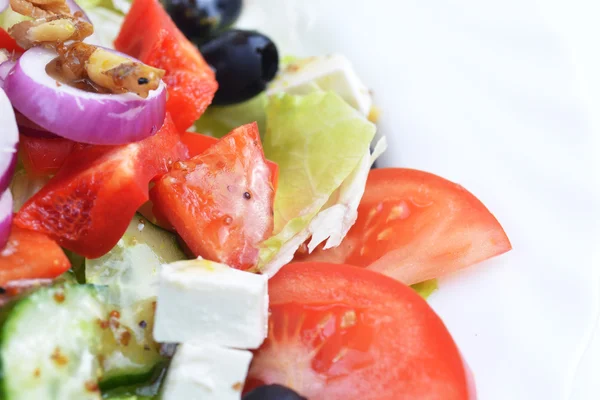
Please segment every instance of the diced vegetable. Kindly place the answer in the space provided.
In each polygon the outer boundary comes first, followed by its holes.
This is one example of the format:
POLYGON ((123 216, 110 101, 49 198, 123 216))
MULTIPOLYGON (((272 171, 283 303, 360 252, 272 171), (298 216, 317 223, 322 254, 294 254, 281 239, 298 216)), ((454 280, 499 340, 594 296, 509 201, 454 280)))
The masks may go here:
POLYGON ((255 355, 251 365, 245 391, 264 384, 278 383, 289 387, 311 400, 342 399, 429 399, 460 400, 475 399, 475 389, 469 379, 469 371, 448 331, 440 319, 422 298, 411 289, 399 282, 374 272, 352 266, 320 263, 298 263, 285 266, 269 283, 270 308, 269 337, 255 355))
POLYGON ((143 141, 122 146, 92 146, 71 154, 55 177, 24 205, 16 215, 15 222, 18 226, 47 234, 64 247, 89 258, 101 257, 114 247, 125 231, 137 209, 148 199, 148 184, 152 178, 165 172, 173 162, 187 158, 187 150, 180 140, 177 132, 168 115, 163 125, 157 134, 143 141))
MULTIPOLYGON (((181 140, 188 147, 190 158, 201 154, 218 142, 217 138, 187 131, 181 134, 181 140)), ((279 169, 277 164, 267 159, 267 164, 271 172, 272 183, 275 191, 277 188, 279 173, 279 169)))
POLYGON ((244 269, 255 267, 258 260, 258 245, 271 234, 273 225, 272 212, 274 190, 271 181, 271 174, 264 157, 256 124, 249 124, 236 129, 200 155, 185 162, 176 163, 170 171, 157 181, 151 192, 154 208, 167 219, 195 255, 214 261, 220 262, 235 268, 244 269))
POLYGON ((67 271, 70 267, 70 263, 60 247, 52 240, 43 234, 20 228, 13 224, 11 230, 6 246, 0 250, 0 287, 11 281, 36 279, 45 278, 54 278, 67 271))
POLYGON ((151 370, 159 357, 156 343, 136 340, 129 328, 120 323, 120 309, 109 301, 106 287, 87 285, 61 284, 53 287, 41 288, 16 303, 8 312, 2 328, 0 350, 3 398, 8 400, 33 399, 55 400, 74 399, 100 399, 100 388, 117 384, 127 384, 139 380, 141 372, 146 371, 145 378, 152 374, 151 370))
POLYGON ((429 173, 415 170, 398 168, 373 169, 369 175, 365 192, 358 210, 358 220, 339 247, 327 250, 317 249, 312 255, 296 257, 300 260, 345 263, 365 267, 393 277, 408 285, 432 279, 469 266, 510 250, 511 245, 502 227, 486 207, 474 196, 461 186, 429 173))
POLYGON ((96 400, 101 398, 98 385, 98 372, 101 367, 97 355, 101 352, 103 331, 100 321, 107 321, 106 331, 110 332, 108 325, 109 316, 105 306, 102 302, 102 292, 91 286, 75 286, 42 288, 17 303, 8 313, 7 319, 2 326, 0 348, 0 358, 2 374, 2 397, 8 400, 29 400, 33 399, 56 400, 71 399, 96 400))
POLYGON ((167 112, 171 113, 173 120, 179 131, 185 131, 199 118, 211 102, 217 89, 217 84, 214 73, 210 67, 204 60, 195 46, 184 37, 157 0, 134 0, 131 8, 125 19, 115 43, 115 48, 140 60, 146 64, 163 69, 167 72, 163 79, 168 87, 167 112))
POLYGON ((14 52, 21 53, 25 51, 21 48, 21 47, 17 45, 16 41, 9 35, 7 31, 1 28, 0 29, 0 49, 4 49, 8 51, 9 52, 14 52))
POLYGON ((136 214, 130 223, 125 233, 114 248, 108 254, 96 259, 86 259, 85 264, 85 277, 87 283, 99 285, 107 285, 109 301, 113 304, 118 304, 121 310, 120 322, 129 328, 135 337, 139 340, 151 338, 154 322, 154 306, 158 292, 158 276, 162 265, 185 259, 185 255, 180 249, 174 235, 157 227, 142 217, 136 214))
POLYGON ((21 135, 19 145, 19 153, 24 167, 27 172, 35 176, 44 176, 55 175, 68 157, 76 148, 82 148, 78 144, 68 139, 58 138, 42 138, 25 136, 21 135))

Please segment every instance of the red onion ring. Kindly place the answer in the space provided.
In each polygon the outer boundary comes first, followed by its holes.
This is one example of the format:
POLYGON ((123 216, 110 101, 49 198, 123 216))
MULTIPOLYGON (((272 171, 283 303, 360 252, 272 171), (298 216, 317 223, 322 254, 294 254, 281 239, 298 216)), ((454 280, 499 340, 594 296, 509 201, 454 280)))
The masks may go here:
POLYGON ((4 11, 9 5, 9 0, 0 0, 0 13, 4 11))
POLYGON ((13 204, 12 196, 10 190, 5 190, 3 194, 0 197, 0 249, 4 248, 8 240, 10 234, 12 221, 13 212, 12 208, 13 204))
POLYGON ((7 60, 1 63, 0 64, 0 89, 4 89, 4 81, 6 77, 16 63, 16 62, 11 60, 7 60))
POLYGON ((32 121, 50 132, 65 138, 84 143, 107 145, 117 145, 139 141, 156 133, 161 126, 166 112, 166 85, 162 81, 158 89, 151 91, 146 100, 132 93, 118 94, 103 94, 87 92, 64 84, 60 85, 46 73, 46 65, 56 58, 56 52, 37 46, 26 51, 19 59, 7 76, 4 83, 6 93, 10 99, 14 108, 32 121))
POLYGON ((2 130, 0 137, 0 193, 3 193, 9 185, 16 166, 17 156, 18 130, 13 110, 10 102, 4 91, 0 88, 0 126, 2 130))

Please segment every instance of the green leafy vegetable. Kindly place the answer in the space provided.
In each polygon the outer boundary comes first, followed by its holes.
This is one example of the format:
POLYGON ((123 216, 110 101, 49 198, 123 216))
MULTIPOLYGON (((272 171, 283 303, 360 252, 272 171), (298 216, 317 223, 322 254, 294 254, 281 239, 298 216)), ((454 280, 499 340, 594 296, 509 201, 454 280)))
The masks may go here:
MULTIPOLYGON (((300 244, 317 231, 331 225, 329 218, 315 218, 323 208, 337 203, 336 192, 348 179, 353 180, 357 168, 368 171, 370 158, 369 145, 375 134, 375 126, 334 93, 318 91, 305 96, 294 96, 281 93, 271 97, 267 109, 267 130, 263 144, 266 157, 280 165, 280 181, 275 200, 274 215, 275 235, 264 242, 261 250, 259 268, 268 274, 273 274, 290 260, 300 244), (313 221, 319 222, 312 226, 313 221)), ((332 231, 345 229, 335 221, 332 231)), ((360 190, 364 190, 364 181, 360 190)), ((320 237, 321 241, 328 237, 320 237)))
POLYGON ((230 106, 210 106, 195 124, 195 128, 197 132, 212 136, 219 138, 230 132, 233 129, 242 125, 256 121, 258 125, 260 134, 264 137, 265 129, 265 112, 268 101, 266 94, 263 93, 245 102, 230 106))
POLYGON ((437 279, 431 279, 417 284, 411 285, 411 289, 412 288, 421 296, 425 299, 427 299, 438 287, 438 283, 437 279))

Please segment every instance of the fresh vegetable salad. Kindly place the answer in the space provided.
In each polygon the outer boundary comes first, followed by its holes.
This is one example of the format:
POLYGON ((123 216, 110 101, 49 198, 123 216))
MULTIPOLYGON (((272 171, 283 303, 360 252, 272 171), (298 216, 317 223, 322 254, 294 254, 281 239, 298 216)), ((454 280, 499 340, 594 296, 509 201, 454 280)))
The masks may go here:
POLYGON ((511 244, 499 223, 478 199, 462 187, 430 173, 404 168, 371 168, 386 146, 384 137, 375 141, 377 112, 370 92, 344 55, 336 54, 299 59, 287 55, 262 33, 231 28, 242 11, 242 0, 132 0, 9 0, 0 0, 0 313, 0 398, 8 400, 162 399, 166 400, 227 399, 475 399, 474 379, 451 336, 424 298, 436 289, 436 278, 508 251, 511 244))

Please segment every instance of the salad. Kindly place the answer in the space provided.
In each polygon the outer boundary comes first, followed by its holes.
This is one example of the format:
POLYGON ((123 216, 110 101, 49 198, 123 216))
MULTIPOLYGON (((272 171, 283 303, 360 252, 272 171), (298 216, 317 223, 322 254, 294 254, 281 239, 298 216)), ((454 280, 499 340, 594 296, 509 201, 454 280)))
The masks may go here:
POLYGON ((347 58, 337 54, 300 59, 282 55, 273 40, 259 32, 232 28, 243 9, 241 0, 180 1, 136 0, 0 0, 0 315, 0 398, 8 400, 279 399, 476 399, 474 378, 443 322, 427 304, 426 297, 437 288, 436 278, 511 250, 510 242, 498 221, 476 197, 461 186, 427 172, 404 168, 373 168, 376 158, 386 149, 385 138, 376 139, 377 106, 347 58))

